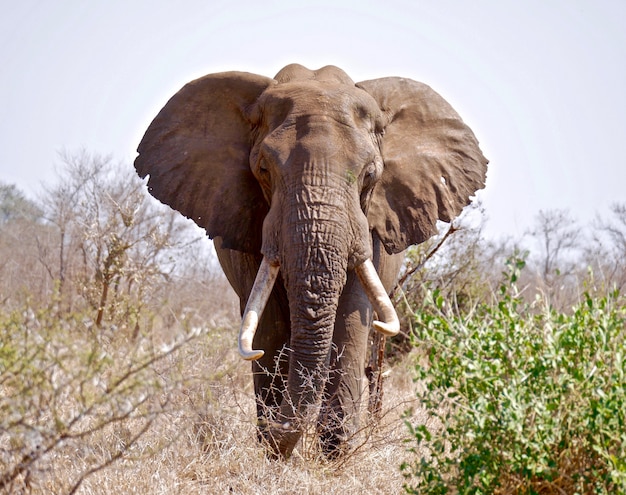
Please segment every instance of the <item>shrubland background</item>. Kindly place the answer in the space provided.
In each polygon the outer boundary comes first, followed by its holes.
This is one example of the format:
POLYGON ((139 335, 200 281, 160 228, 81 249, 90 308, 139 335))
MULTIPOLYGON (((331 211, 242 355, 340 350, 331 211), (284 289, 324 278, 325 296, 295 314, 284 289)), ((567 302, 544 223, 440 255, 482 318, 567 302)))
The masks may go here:
POLYGON ((624 343, 626 305, 621 294, 626 283, 626 203, 614 205, 609 215, 582 226, 565 211, 542 211, 537 214, 535 227, 520 239, 485 239, 481 228, 485 220, 479 204, 470 208, 451 227, 443 225, 439 236, 409 251, 401 278, 393 294, 403 322, 403 334, 386 343, 384 402, 376 413, 364 411, 363 430, 353 439, 355 451, 337 462, 321 459, 313 434, 307 434, 289 462, 269 462, 255 439, 253 390, 248 366, 236 354, 239 306, 201 229, 150 197, 130 165, 84 152, 61 155, 57 182, 47 185, 39 198, 28 198, 11 184, 0 184, 0 491, 11 493, 327 493, 339 490, 346 493, 623 493, 626 485, 624 343))

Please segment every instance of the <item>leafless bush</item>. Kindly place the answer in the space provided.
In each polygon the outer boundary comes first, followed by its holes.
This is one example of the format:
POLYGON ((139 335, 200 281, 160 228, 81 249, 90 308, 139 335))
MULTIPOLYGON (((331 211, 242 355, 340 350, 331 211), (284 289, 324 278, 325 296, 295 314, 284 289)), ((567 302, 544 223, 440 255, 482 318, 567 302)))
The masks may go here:
POLYGON ((3 218, 0 251, 0 299, 7 307, 19 307, 26 298, 34 305, 45 306, 54 297, 59 311, 72 311, 90 307, 97 326, 109 321, 138 333, 141 327, 152 328, 162 320, 187 320, 192 313, 197 324, 219 320, 234 310, 234 298, 219 267, 210 242, 203 231, 168 207, 160 204, 148 195, 145 185, 130 167, 116 164, 109 158, 83 152, 74 154, 62 153, 57 183, 46 186, 39 207, 29 203, 11 187, 0 189, 3 218))
MULTIPOLYGON (((234 324, 228 329, 211 329, 197 336, 188 334, 174 347, 144 337, 137 343, 105 330, 97 331, 93 322, 85 336, 86 320, 79 319, 65 331, 57 327, 44 345, 47 352, 32 352, 51 363, 41 378, 28 381, 32 394, 21 388, 3 402, 2 417, 16 416, 6 408, 18 408, 18 397, 28 417, 5 428, 0 436, 3 474, 20 464, 20 472, 5 483, 5 492, 52 493, 198 493, 290 493, 297 492, 321 494, 340 486, 343 493, 398 493, 404 480, 397 468, 404 450, 403 412, 410 406, 417 409, 408 365, 399 365, 390 377, 381 420, 374 429, 363 416, 363 426, 351 440, 354 450, 338 461, 325 461, 315 440, 313 423, 307 427, 307 435, 288 462, 270 462, 256 436, 254 398, 248 365, 237 357, 234 324), (107 363, 90 356, 94 348, 106 353, 107 363), (27 423, 35 435, 15 433, 27 423), (38 445, 54 446, 43 454, 45 448, 31 449, 38 445)), ((3 386, 17 386, 18 374, 10 380, 2 379, 3 386)), ((31 372, 38 373, 44 363, 37 363, 31 372)), ((50 324, 60 320, 52 313, 50 324)))
POLYGON ((181 348, 200 335, 198 331, 181 336, 178 340, 159 344, 149 339, 136 339, 132 342, 96 326, 94 321, 82 314, 66 314, 61 318, 53 309, 33 311, 25 307, 23 311, 0 315, 0 491, 8 493, 54 485, 55 468, 64 459, 75 456, 91 458, 91 462, 63 476, 63 485, 68 493, 74 493, 86 478, 122 459, 138 455, 139 441, 168 409, 173 394, 183 384, 183 377, 176 373, 176 355, 181 348))
POLYGON ((39 207, 26 201, 13 187, 0 187, 0 276, 0 475, 0 492, 33 491, 75 492, 89 477, 115 464, 147 456, 142 440, 155 424, 161 425, 171 411, 172 397, 185 387, 187 378, 177 373, 181 364, 177 357, 181 347, 207 333, 209 327, 218 333, 235 308, 234 298, 217 263, 209 241, 200 230, 168 208, 153 201, 130 167, 122 168, 107 158, 82 153, 62 156, 63 164, 58 183, 47 187, 39 207))

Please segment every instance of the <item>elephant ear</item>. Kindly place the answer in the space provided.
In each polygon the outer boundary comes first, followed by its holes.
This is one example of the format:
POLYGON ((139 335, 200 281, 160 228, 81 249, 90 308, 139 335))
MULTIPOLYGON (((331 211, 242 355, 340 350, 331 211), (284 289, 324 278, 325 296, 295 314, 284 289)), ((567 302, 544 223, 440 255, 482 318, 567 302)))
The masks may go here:
POLYGON ((384 173, 375 187, 368 212, 370 227, 376 230, 389 253, 401 252, 409 246, 423 242, 435 233, 437 220, 451 222, 470 201, 477 190, 484 187, 488 160, 483 155, 474 134, 449 104, 427 85, 408 79, 391 77, 362 82, 357 84, 377 101, 386 122, 382 145, 384 173))
POLYGON ((268 86, 274 83, 273 79, 242 72, 228 72, 208 75, 187 84, 171 98, 151 123, 138 147, 138 155, 134 163, 137 173, 143 178, 149 175, 148 186, 149 192, 162 202, 177 210, 204 228, 210 238, 222 236, 224 247, 247 252, 260 251, 262 226, 268 207, 261 190, 250 169, 249 155, 252 144, 252 126, 245 113, 268 86))

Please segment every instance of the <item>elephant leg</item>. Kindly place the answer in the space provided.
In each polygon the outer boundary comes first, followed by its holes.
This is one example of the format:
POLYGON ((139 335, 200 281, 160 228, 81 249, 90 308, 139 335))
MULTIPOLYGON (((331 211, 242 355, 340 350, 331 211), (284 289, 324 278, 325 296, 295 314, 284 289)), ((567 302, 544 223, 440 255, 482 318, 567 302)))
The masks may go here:
POLYGON ((360 407, 364 389, 364 370, 369 329, 372 321, 372 309, 366 294, 359 281, 355 271, 348 273, 348 279, 340 300, 333 338, 331 354, 329 378, 325 388, 323 401, 318 420, 318 432, 324 453, 331 458, 341 454, 349 439, 358 430, 360 407))
MULTIPOLYGON (((281 276, 279 277, 263 312, 253 342, 253 347, 264 350, 265 354, 261 359, 252 362, 252 369, 257 411, 257 418, 259 430, 259 438, 262 439, 267 429, 268 423, 276 417, 282 398, 285 394, 288 369, 288 360, 284 350, 290 339, 289 313, 287 298, 281 276)), ((240 310, 242 315, 251 291, 262 257, 221 247, 221 239, 215 238, 216 252, 224 273, 240 299, 240 310)))
MULTIPOLYGON (((371 305, 363 288, 355 272, 350 272, 347 283, 340 300, 333 340, 329 380, 325 389, 325 397, 318 422, 318 428, 323 450, 327 456, 333 457, 341 454, 349 439, 358 431, 361 403, 366 385, 365 370, 368 338, 373 318, 371 305)), ((389 293, 394 286, 404 259, 404 253, 388 255, 375 232, 373 238, 373 261, 385 288, 389 293)))

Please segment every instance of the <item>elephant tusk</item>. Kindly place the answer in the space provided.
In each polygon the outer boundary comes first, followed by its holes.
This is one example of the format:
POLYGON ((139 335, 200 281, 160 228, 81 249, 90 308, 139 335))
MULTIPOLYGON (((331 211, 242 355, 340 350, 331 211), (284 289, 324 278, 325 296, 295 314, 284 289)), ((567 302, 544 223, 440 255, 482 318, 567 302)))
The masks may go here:
POLYGON ((400 327, 398 316, 381 281, 371 260, 367 259, 364 263, 356 267, 356 271, 369 299, 373 306, 378 316, 383 321, 374 320, 373 327, 385 336, 393 336, 399 333, 400 327))
POLYGON ((239 352, 243 359, 248 360, 258 360, 264 355, 264 351, 252 349, 253 339, 262 313, 271 293, 279 271, 279 265, 273 265, 264 257, 260 266, 242 317, 242 322, 239 334, 238 343, 239 352))

